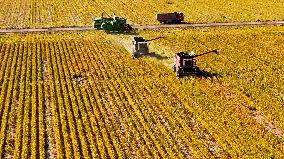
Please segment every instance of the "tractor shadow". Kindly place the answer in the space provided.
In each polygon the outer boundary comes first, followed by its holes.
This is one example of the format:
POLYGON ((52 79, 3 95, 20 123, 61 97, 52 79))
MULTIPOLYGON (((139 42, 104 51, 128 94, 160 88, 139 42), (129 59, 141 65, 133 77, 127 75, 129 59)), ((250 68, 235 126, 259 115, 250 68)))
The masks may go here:
POLYGON ((166 56, 163 56, 154 52, 150 52, 150 53, 143 55, 146 57, 155 58, 159 60, 165 60, 170 58, 166 56))

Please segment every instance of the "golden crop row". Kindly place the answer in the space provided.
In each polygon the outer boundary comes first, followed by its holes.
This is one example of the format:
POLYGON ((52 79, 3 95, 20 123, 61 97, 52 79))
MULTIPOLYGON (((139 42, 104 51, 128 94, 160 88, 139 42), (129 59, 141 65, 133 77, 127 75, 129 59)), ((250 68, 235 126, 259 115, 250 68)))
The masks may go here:
POLYGON ((211 22, 246 21, 269 20, 283 20, 284 13, 283 9, 284 5, 282 1, 268 1, 270 0, 252 1, 247 0, 245 1, 234 0, 229 2, 224 0, 197 0, 189 1, 179 0, 175 1, 169 0, 143 0, 134 1, 128 0, 91 0, 71 1, 63 0, 59 1, 53 0, 25 0, 8 1, 6 0, 0 1, 0 16, 1 14, 0 28, 29 28, 71 26, 80 26, 91 25, 94 17, 99 17, 103 13, 107 16, 111 16, 114 14, 127 18, 131 24, 156 24, 155 15, 160 12, 169 12, 180 11, 185 13, 185 22, 211 22))
POLYGON ((172 71, 163 65, 144 58, 133 60, 130 54, 116 44, 104 32, 87 32, 83 33, 71 33, 20 35, 7 35, 0 39, 1 70, 0 75, 0 101, 1 137, 0 148, 9 147, 0 151, 0 155, 6 157, 11 155, 15 158, 45 158, 48 154, 45 145, 52 149, 53 154, 58 158, 82 158, 105 158, 109 157, 116 158, 139 157, 148 158, 174 158, 195 157, 200 158, 221 157, 283 157, 283 152, 280 148, 278 141, 273 135, 268 133, 260 126, 236 110, 235 105, 241 99, 230 99, 215 83, 205 79, 177 79, 172 71), (9 133, 9 128, 14 128, 16 132, 14 136, 9 133), (48 108, 51 112, 51 116, 46 115, 48 108), (47 128, 51 122, 53 131, 47 128))

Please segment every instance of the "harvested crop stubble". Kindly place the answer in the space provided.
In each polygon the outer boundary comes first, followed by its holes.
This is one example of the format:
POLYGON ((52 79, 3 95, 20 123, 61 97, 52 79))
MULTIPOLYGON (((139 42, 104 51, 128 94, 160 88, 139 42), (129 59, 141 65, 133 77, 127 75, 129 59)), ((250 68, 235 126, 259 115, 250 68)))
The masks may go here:
POLYGON ((253 118, 267 130, 271 132, 278 137, 280 142, 282 142, 284 133, 283 98, 284 81, 283 70, 283 49, 284 45, 283 31, 283 27, 269 27, 255 28, 251 27, 224 29, 205 29, 183 30, 149 31, 145 31, 140 33, 150 39, 154 37, 164 36, 165 38, 154 43, 160 47, 167 46, 176 51, 189 51, 193 50, 198 53, 214 48, 218 48, 221 56, 206 56, 198 58, 197 62, 202 70, 216 74, 221 90, 233 90, 226 96, 232 98, 240 97, 244 103, 239 105, 247 110, 247 117, 253 118), (256 118, 254 114, 258 114, 259 118, 256 118), (265 123, 270 123, 270 126, 265 125, 265 123), (277 131, 271 129, 276 129, 277 126, 277 131))

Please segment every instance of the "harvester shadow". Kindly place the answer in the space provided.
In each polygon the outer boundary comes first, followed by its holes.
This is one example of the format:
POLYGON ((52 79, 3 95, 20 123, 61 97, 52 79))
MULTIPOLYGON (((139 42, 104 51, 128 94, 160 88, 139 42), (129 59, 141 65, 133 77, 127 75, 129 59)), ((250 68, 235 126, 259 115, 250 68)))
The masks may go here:
POLYGON ((169 57, 165 56, 163 56, 154 52, 150 52, 150 53, 144 55, 144 56, 158 59, 158 60, 162 60, 169 59, 169 57))
MULTIPOLYGON (((197 70, 195 74, 191 74, 190 76, 192 77, 201 78, 220 78, 223 76, 217 73, 214 73, 203 70, 200 70, 198 67, 197 70)), ((187 76, 181 76, 184 77, 189 77, 187 76)))
POLYGON ((197 72, 195 76, 195 77, 202 78, 215 78, 213 77, 218 78, 222 77, 220 74, 216 73, 212 72, 214 73, 210 72, 207 71, 203 70, 202 70, 198 68, 197 71, 197 72))

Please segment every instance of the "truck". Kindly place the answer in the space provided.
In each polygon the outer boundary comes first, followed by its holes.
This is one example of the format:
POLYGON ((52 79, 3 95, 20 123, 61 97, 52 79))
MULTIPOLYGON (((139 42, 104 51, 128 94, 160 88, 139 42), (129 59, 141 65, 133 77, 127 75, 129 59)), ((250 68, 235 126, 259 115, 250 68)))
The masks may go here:
POLYGON ((156 14, 156 19, 161 23, 167 24, 174 23, 181 23, 184 19, 184 14, 181 12, 174 12, 172 13, 162 13, 156 14))

